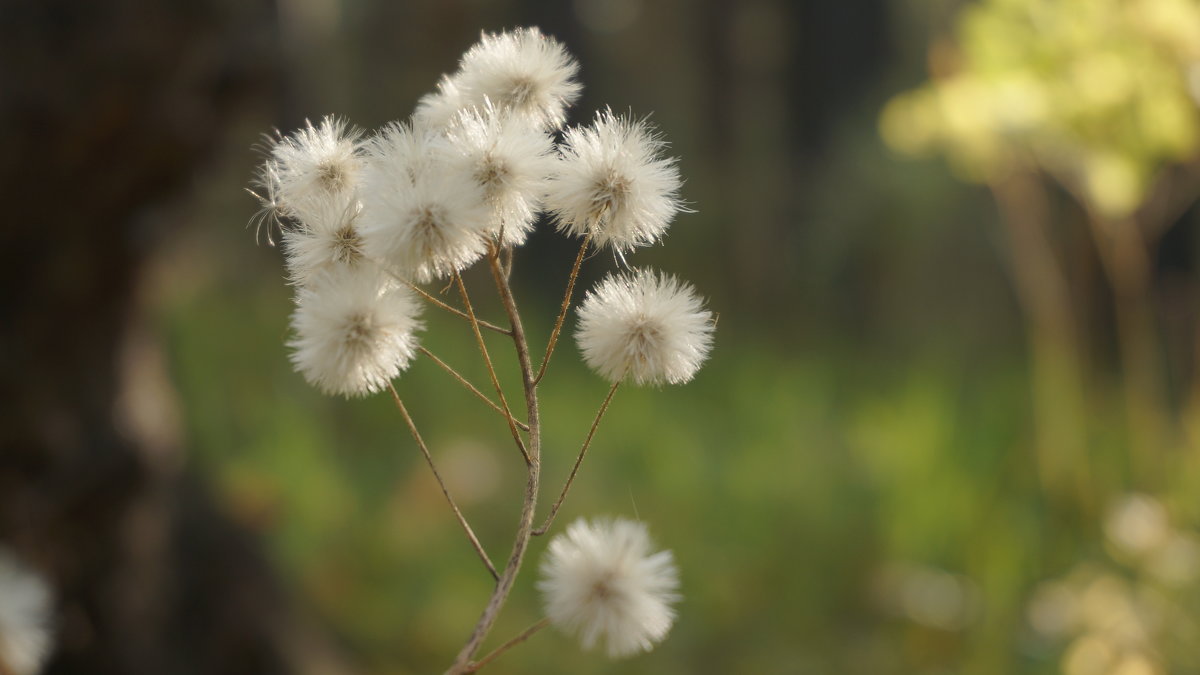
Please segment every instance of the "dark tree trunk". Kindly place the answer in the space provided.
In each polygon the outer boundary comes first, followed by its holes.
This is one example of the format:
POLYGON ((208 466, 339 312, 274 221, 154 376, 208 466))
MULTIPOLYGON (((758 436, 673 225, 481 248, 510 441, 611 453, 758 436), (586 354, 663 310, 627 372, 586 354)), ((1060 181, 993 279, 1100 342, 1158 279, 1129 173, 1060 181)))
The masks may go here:
POLYGON ((207 0, 160 2, 153 0, 35 0, 0 3, 0 203, 5 218, 0 243, 0 524, 0 539, 49 580, 56 594, 57 646, 47 673, 271 673, 292 671, 285 657, 283 601, 253 540, 220 514, 201 485, 183 469, 179 444, 154 413, 163 394, 154 366, 153 340, 140 330, 134 298, 143 262, 170 230, 170 217, 149 215, 188 180, 248 94, 270 83, 273 19, 267 2, 207 0))

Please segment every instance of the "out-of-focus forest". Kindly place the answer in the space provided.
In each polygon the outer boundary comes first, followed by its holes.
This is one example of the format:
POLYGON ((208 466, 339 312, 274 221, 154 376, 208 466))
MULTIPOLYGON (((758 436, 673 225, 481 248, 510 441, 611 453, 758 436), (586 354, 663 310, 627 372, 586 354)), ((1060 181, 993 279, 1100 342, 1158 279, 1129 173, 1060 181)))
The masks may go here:
MULTIPOLYGON (((259 206, 247 192, 264 134, 334 113, 367 130, 407 116, 481 32, 534 24, 563 42, 580 63, 584 91, 568 122, 585 123, 603 106, 652 118, 679 159, 687 205, 663 244, 629 256, 691 280, 719 316, 714 355, 690 385, 660 389, 624 388, 614 400, 558 522, 607 514, 641 518, 681 567, 683 600, 671 636, 651 653, 614 663, 549 630, 487 666, 486 673, 737 673, 1162 675, 1200 672, 1200 208, 1200 3, 1195 0, 855 0, 573 0, 60 2, 0 5, 0 166, 9 218, 3 229, 0 311, 0 544, 45 576, 55 593, 56 643, 46 673, 423 673, 443 670, 468 634, 491 588, 388 396, 350 401, 322 396, 291 369, 286 346, 291 301, 280 252, 246 226, 259 206)), ((396 382, 485 549, 507 550, 524 480, 501 421, 431 363, 420 360, 396 382)), ((542 386, 544 503, 561 483, 607 386, 584 367, 569 336, 542 386)), ((517 254, 513 280, 536 350, 549 333, 576 246, 544 225, 517 254)), ((476 382, 487 381, 466 324, 430 308, 422 341, 476 382)), ((543 616, 534 581, 545 538, 538 538, 488 647, 513 636, 543 616)), ((584 289, 619 264, 605 251, 584 264, 584 289)), ((500 317, 499 302, 479 291, 481 314, 500 317)))

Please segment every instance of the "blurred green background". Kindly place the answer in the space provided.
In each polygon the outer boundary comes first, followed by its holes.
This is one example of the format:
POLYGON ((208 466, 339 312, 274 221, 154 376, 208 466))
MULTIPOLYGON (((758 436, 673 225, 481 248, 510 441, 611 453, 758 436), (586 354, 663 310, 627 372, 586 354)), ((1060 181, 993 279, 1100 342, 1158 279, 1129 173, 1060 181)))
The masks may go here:
MULTIPOLYGON (((713 358, 687 387, 620 390, 559 520, 607 514, 642 518, 680 564, 684 597, 671 637, 650 654, 614 664, 549 630, 486 669, 496 673, 1200 673, 1199 547, 1200 429, 1196 395, 1200 158, 1200 5, 1191 0, 755 1, 611 0, 394 3, 383 0, 280 0, 275 8, 278 78, 255 106, 235 119, 214 160, 190 187, 185 227, 166 241, 143 284, 175 388, 188 461, 211 479, 224 510, 261 536, 313 639, 303 641, 311 673, 439 673, 465 639, 491 587, 387 396, 352 402, 321 397, 290 370, 285 344, 290 303, 280 255, 243 227, 257 207, 244 190, 260 157, 249 149, 261 133, 334 112, 369 130, 405 116, 482 31, 534 24, 563 41, 581 63, 585 94, 571 118, 584 122, 601 106, 653 117, 679 159, 691 212, 679 215, 663 245, 634 253, 632 263, 666 268, 696 284, 720 318, 713 358), (1169 551, 1178 574, 1159 574, 1169 551)), ((524 478, 502 422, 428 361, 420 361, 396 383, 468 516, 494 559, 509 547, 524 478)), ((607 386, 584 368, 568 338, 541 388, 545 429, 543 509, 560 485, 607 386)), ((515 284, 533 341, 544 345, 574 248, 544 226, 516 259, 515 284)), ((479 383, 487 382, 466 325, 430 307, 423 343, 479 383)), ((485 649, 541 617, 534 579, 545 540, 536 538, 524 572, 485 649)), ((501 315, 484 275, 467 277, 485 317, 501 315)), ((585 264, 584 288, 616 264, 603 252, 585 264)))

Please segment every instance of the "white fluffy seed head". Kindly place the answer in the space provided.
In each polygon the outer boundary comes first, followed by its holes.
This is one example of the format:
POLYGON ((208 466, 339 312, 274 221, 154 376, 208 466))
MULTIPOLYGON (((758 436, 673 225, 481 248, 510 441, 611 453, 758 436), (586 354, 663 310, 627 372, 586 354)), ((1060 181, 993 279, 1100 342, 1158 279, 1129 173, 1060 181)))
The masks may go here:
POLYGON ((670 551, 652 552, 653 546, 644 524, 623 519, 588 522, 581 519, 569 526, 565 534, 554 537, 541 564, 542 578, 537 585, 543 594, 546 614, 555 626, 578 637, 585 649, 590 649, 603 639, 607 654, 615 659, 651 649, 667 635, 675 616, 672 604, 678 601, 678 575, 670 551))
POLYGON ((416 331, 422 327, 417 317, 420 307, 410 290, 393 282, 389 277, 371 268, 357 270, 331 270, 320 274, 298 289, 292 323, 295 335, 289 344, 292 348, 291 361, 310 384, 330 395, 362 396, 379 391, 408 367, 417 349, 416 331))
POLYGON ((465 100, 455 78, 443 75, 439 82, 435 91, 420 97, 413 115, 413 119, 415 123, 429 129, 441 131, 450 126, 455 117, 462 111, 471 107, 465 100))
POLYGON ((278 140, 271 149, 272 179, 276 182, 277 198, 283 213, 302 223, 306 223, 322 211, 330 209, 341 210, 354 200, 363 166, 362 147, 359 131, 347 126, 345 122, 329 115, 316 126, 306 121, 306 126, 278 140))
POLYGON ((556 165, 551 136, 513 116, 501 114, 489 101, 484 107, 461 111, 447 130, 446 137, 450 148, 449 161, 455 170, 472 176, 481 189, 491 211, 493 231, 498 234, 502 229, 504 245, 521 245, 534 226, 548 177, 556 165))
POLYGON ((480 40, 463 55, 458 72, 440 81, 437 93, 423 99, 418 109, 418 116, 433 122, 448 121, 455 109, 482 108, 489 99, 502 112, 513 115, 543 129, 557 129, 565 122, 566 110, 579 96, 582 87, 575 79, 579 66, 559 42, 542 34, 538 28, 532 27, 494 34, 483 33, 480 40))
POLYGON ((576 336, 586 364, 611 383, 630 378, 637 384, 679 384, 691 380, 711 349, 713 326, 711 313, 703 308, 692 287, 667 275, 647 270, 639 270, 624 274, 611 274, 586 295, 578 311, 579 321, 576 336))
POLYGON ((51 592, 45 580, 18 560, 6 547, 0 546, 0 671, 11 672, 15 675, 33 675, 41 670, 52 646, 51 592))
POLYGON ((351 269, 370 264, 366 257, 357 221, 362 205, 356 200, 342 207, 331 205, 313 214, 306 223, 283 232, 285 259, 292 283, 304 284, 320 273, 332 269, 347 268, 351 269))
POLYGON ((435 169, 436 162, 446 154, 447 148, 443 130, 436 129, 418 120, 406 122, 391 122, 365 144, 366 161, 363 182, 364 191, 392 188, 392 183, 404 183, 415 184, 418 178, 435 169))
POLYGON ((545 203, 554 216, 557 228, 567 235, 582 236, 590 232, 597 246, 609 245, 619 252, 654 243, 661 238, 681 205, 678 195, 681 179, 674 159, 661 156, 666 144, 647 122, 614 115, 607 110, 599 113, 591 126, 565 130, 559 165, 550 182, 545 203))
POLYGON ((452 163, 444 138, 412 125, 392 125, 372 146, 364 176, 359 229, 367 255, 396 273, 423 282, 447 276, 468 266, 484 254, 491 226, 491 215, 482 190, 470 173, 452 163))

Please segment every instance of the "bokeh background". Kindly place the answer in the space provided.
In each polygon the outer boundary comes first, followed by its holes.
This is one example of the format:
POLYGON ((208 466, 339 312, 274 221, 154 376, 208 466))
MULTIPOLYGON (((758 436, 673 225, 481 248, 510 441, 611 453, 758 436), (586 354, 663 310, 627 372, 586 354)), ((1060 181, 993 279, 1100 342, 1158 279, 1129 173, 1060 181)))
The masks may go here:
MULTIPOLYGON (((0 5, 0 170, 4 208, 0 306, 0 542, 44 575, 56 592, 57 647, 48 673, 440 673, 466 638, 491 588, 388 397, 351 402, 320 396, 290 369, 285 346, 290 302, 280 252, 246 226, 258 207, 247 192, 262 135, 334 113, 367 130, 404 117, 482 31, 533 24, 562 41, 580 62, 584 93, 570 120, 584 123, 601 107, 651 116, 678 155, 691 212, 679 215, 664 243, 631 256, 691 280, 720 316, 715 353, 694 382, 681 388, 620 390, 558 522, 604 514, 642 518, 680 563, 684 596, 672 635, 652 653, 615 664, 548 630, 486 669, 496 673, 1047 673, 1135 675, 1200 672, 1200 381, 1196 317, 1200 306, 1200 4, 1193 0, 861 0, 849 2, 766 0, 457 0, 425 3, 366 0, 8 1, 0 5)), ((397 382, 459 501, 494 558, 508 550, 524 477, 501 421, 426 360, 397 382)), ((567 339, 543 386, 545 504, 561 483, 607 386, 583 367, 567 339)), ((547 336, 575 246, 544 226, 518 254, 514 282, 535 343, 547 336)), ((464 323, 430 308, 424 343, 477 382, 486 381, 464 323)), ((538 539, 488 646, 514 635, 542 616, 533 580, 545 540, 538 539)), ((500 316, 482 275, 470 274, 483 315, 500 316)), ((604 253, 586 262, 584 287, 617 265, 604 253)))

